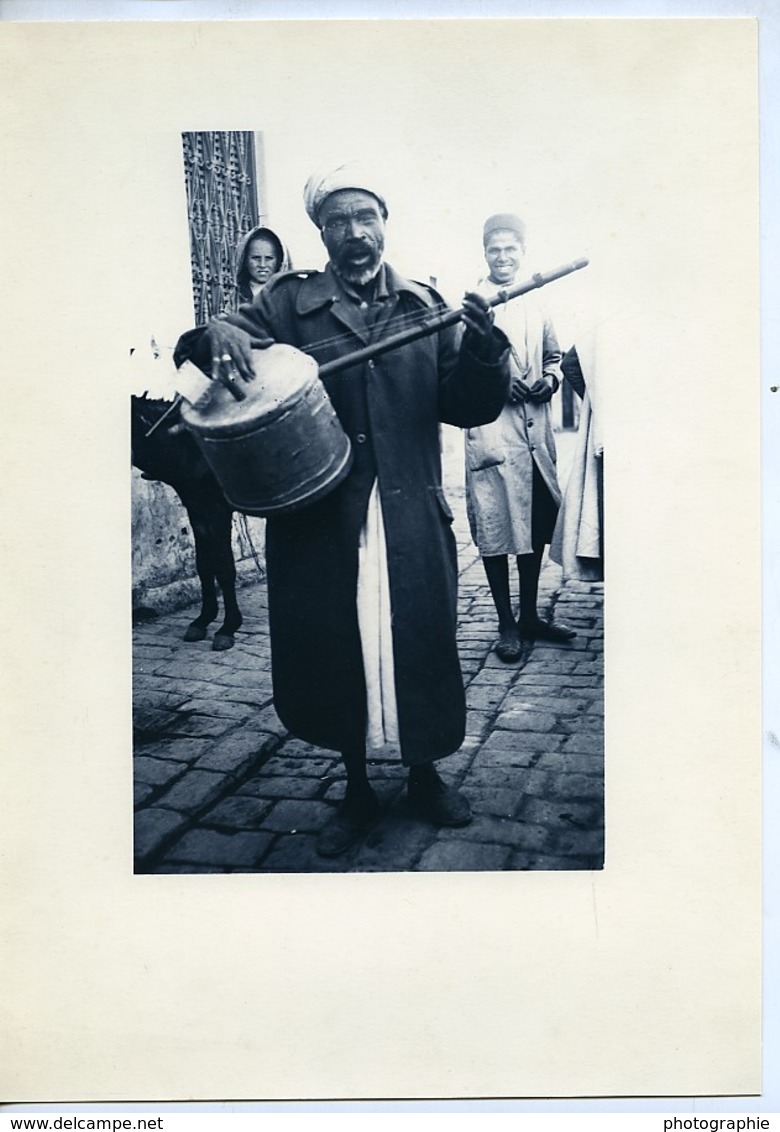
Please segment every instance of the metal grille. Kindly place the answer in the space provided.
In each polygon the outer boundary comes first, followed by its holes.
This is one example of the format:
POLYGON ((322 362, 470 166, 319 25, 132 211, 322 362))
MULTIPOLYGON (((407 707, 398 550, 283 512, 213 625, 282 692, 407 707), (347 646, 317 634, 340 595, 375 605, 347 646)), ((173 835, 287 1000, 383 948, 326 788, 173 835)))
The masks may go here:
POLYGON ((236 308, 236 249, 243 236, 258 223, 258 209, 254 135, 250 132, 191 132, 182 134, 190 239, 193 294, 196 325, 201 325, 214 315, 236 308))

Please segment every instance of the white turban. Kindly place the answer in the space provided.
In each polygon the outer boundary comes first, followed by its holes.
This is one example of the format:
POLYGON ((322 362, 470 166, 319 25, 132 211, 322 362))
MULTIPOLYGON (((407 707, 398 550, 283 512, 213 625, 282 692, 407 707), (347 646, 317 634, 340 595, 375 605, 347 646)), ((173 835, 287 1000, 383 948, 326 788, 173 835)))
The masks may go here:
POLYGON ((357 161, 352 161, 325 172, 316 172, 307 180, 303 194, 306 211, 311 220, 319 227, 318 213, 321 205, 328 196, 335 192, 347 189, 361 190, 374 196, 378 201, 386 218, 388 211, 385 199, 375 186, 374 173, 357 161))

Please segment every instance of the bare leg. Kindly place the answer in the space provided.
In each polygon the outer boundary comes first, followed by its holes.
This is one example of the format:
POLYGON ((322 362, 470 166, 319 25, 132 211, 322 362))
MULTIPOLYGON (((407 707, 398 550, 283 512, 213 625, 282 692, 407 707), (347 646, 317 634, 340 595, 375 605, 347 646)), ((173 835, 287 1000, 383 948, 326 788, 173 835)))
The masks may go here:
POLYGON ((576 631, 561 623, 541 619, 537 612, 539 580, 543 553, 543 548, 529 554, 516 557, 520 584, 520 613, 517 625, 518 634, 520 638, 549 640, 555 642, 566 642, 576 636, 576 631))
POLYGON ((483 556, 483 564, 499 620, 499 641, 495 650, 500 659, 508 664, 518 661, 522 652, 513 613, 509 585, 508 556, 483 556))
POLYGON ((521 627, 525 625, 529 626, 535 624, 538 619, 537 607, 539 582, 543 552, 542 550, 536 550, 529 554, 517 556, 517 564, 519 579, 520 603, 520 610, 518 622, 521 627))

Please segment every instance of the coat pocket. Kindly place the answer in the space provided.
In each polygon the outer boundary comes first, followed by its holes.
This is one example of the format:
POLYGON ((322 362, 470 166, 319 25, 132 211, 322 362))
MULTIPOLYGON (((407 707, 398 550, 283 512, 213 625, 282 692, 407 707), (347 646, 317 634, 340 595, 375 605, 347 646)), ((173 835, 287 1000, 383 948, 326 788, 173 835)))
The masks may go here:
POLYGON ((503 464, 507 460, 499 437, 493 429, 481 427, 466 429, 466 460, 468 471, 475 472, 503 464))

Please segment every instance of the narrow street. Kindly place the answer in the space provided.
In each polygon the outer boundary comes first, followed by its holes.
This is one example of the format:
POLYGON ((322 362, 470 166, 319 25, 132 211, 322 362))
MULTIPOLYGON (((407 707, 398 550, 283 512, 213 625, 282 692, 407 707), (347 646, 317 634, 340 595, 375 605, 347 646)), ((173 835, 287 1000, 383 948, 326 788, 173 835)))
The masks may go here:
MULTIPOLYGON (((506 665, 492 652, 496 637, 495 615, 484 572, 468 532, 457 454, 445 458, 445 484, 454 513, 460 572, 458 640, 468 703, 467 737, 460 751, 438 764, 444 777, 467 792, 475 818, 463 829, 438 829, 413 819, 406 808, 405 774, 395 750, 381 750, 370 759, 370 776, 384 804, 384 816, 363 841, 336 860, 316 856, 315 836, 343 795, 344 777, 338 754, 308 745, 284 731, 272 704, 266 589, 261 576, 239 591, 245 621, 231 651, 213 652, 210 640, 186 644, 181 638, 195 611, 185 609, 142 622, 134 628, 135 871, 144 873, 243 872, 309 872, 592 869, 602 868, 604 849, 603 681, 603 584, 571 582, 562 587, 560 570, 547 560, 541 575, 540 610, 574 626, 578 634, 571 644, 528 643, 519 664, 506 665)), ((562 446, 565 458, 574 438, 566 436, 562 446)))

